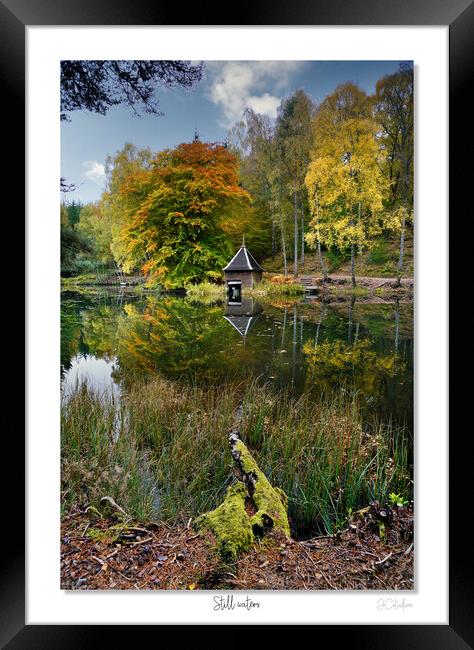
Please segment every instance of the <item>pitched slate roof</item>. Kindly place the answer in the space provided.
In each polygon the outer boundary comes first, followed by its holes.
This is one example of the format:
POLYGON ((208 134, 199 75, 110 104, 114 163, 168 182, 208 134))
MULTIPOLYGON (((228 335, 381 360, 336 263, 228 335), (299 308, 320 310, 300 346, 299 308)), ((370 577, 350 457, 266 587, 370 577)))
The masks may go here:
POLYGON ((242 246, 235 255, 229 263, 223 270, 226 271, 262 271, 264 270, 258 263, 250 252, 245 246, 242 246))

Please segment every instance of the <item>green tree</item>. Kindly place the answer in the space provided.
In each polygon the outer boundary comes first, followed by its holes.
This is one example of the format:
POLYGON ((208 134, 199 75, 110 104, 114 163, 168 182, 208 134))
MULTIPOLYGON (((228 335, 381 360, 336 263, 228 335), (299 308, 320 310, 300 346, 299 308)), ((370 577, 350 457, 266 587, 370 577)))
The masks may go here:
POLYGON ((87 256, 91 254, 93 250, 90 239, 75 228, 78 223, 80 218, 81 205, 73 201, 71 204, 60 203, 60 235, 61 273, 75 273, 81 270, 78 260, 80 256, 87 256))
POLYGON ((134 271, 139 268, 141 260, 133 261, 122 238, 122 232, 132 215, 138 207, 143 197, 138 192, 132 193, 123 191, 128 178, 134 178, 138 184, 139 179, 146 177, 152 166, 153 152, 148 148, 139 148, 130 143, 125 143, 122 149, 107 157, 105 166, 106 174, 106 188, 97 207, 95 223, 96 236, 104 256, 108 245, 116 267, 121 271, 126 264, 127 271, 134 271))
POLYGON ((67 221, 70 228, 74 230, 79 222, 81 210, 83 206, 82 206, 81 202, 75 202, 75 200, 71 200, 73 202, 65 204, 65 208, 67 213, 67 221))
POLYGON ((271 255, 273 259, 277 250, 276 233, 276 218, 275 207, 272 195, 272 180, 273 166, 275 162, 274 130, 270 117, 256 113, 251 109, 246 109, 243 120, 234 127, 229 135, 232 143, 232 149, 237 153, 240 162, 239 177, 242 185, 252 197, 252 206, 246 206, 245 213, 241 217, 242 228, 236 223, 236 228, 246 239, 247 244, 257 256, 264 257, 271 255))
POLYGON ((407 223, 411 222, 413 217, 414 116, 413 101, 413 64, 401 64, 399 69, 396 73, 385 76, 377 82, 375 94, 373 98, 375 110, 375 117, 381 128, 381 140, 386 154, 385 159, 384 172, 389 184, 388 208, 392 211, 391 220, 392 227, 400 233, 400 249, 397 269, 398 283, 400 283, 403 266, 405 235, 405 230, 407 223))
POLYGON ((306 200, 304 180, 314 142, 313 137, 312 120, 314 112, 314 103, 303 90, 296 90, 288 99, 284 100, 279 108, 275 130, 275 142, 278 159, 279 175, 278 183, 286 188, 293 198, 293 222, 294 226, 293 241, 294 275, 298 275, 299 235, 299 219, 301 215, 301 244, 302 262, 304 262, 304 232, 305 228, 303 206, 306 200))
POLYGON ((76 273, 82 270, 78 262, 78 258, 81 254, 88 256, 93 250, 92 246, 89 240, 80 233, 68 227, 61 227, 60 234, 61 268, 61 273, 76 273))
POLYGON ((111 248, 112 238, 111 224, 102 211, 100 202, 85 204, 81 210, 79 222, 77 228, 78 232, 82 234, 91 241, 93 248, 93 253, 96 260, 103 264, 109 265, 113 264, 114 260, 111 248))

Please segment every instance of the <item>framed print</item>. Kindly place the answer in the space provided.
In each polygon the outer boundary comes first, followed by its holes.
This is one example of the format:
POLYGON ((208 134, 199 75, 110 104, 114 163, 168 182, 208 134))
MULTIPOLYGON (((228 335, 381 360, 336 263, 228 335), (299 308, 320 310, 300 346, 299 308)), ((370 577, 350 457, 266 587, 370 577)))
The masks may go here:
MULTIPOLYGON (((189 14, 193 25, 177 25, 174 11, 114 3, 100 8, 71 2, 60 9, 45 1, 36 5, 8 0, 2 2, 2 76, 15 120, 26 104, 26 193, 27 395, 25 448, 16 436, 10 458, 25 456, 25 549, 19 547, 18 527, 3 570, 2 643, 9 647, 76 647, 103 642, 118 624, 135 636, 139 624, 315 624, 363 647, 472 647, 472 589, 464 568, 470 551, 452 523, 461 518, 459 496, 466 493, 467 457, 458 438, 448 447, 448 198, 451 217, 468 184, 468 89, 472 71, 473 4, 459 2, 436 10, 418 1, 403 9, 384 2, 318 7, 256 6, 233 26, 189 14), (450 531, 448 564, 448 475, 450 531)), ((7 505, 7 521, 18 521, 18 491, 7 505)), ((14 214, 13 198, 7 190, 7 214, 14 214)), ((22 146, 12 153, 18 169, 22 146)))

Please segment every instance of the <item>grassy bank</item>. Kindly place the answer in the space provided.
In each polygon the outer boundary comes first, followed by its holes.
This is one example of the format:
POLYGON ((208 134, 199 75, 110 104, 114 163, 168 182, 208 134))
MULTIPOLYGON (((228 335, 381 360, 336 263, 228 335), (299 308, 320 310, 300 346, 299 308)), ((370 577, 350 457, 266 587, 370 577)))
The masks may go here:
MULTIPOLYGON (((255 285, 252 289, 245 288, 242 293, 247 297, 261 298, 296 297, 301 297, 304 293, 304 289, 301 285, 290 282, 285 282, 283 276, 281 276, 282 281, 276 281, 264 280, 255 285)), ((186 288, 186 292, 189 297, 196 300, 214 301, 226 299, 226 288, 224 284, 217 284, 206 282, 194 285, 190 285, 186 288)))
POLYGON ((224 284, 219 284, 208 282, 204 282, 194 285, 188 285, 186 288, 186 295, 192 299, 200 301, 210 302, 220 300, 224 300, 226 295, 226 288, 224 284))
POLYGON ((217 506, 231 480, 230 461, 226 435, 233 425, 235 410, 242 398, 244 406, 241 427, 242 437, 273 484, 285 490, 289 498, 289 515, 297 532, 333 532, 343 525, 349 513, 373 500, 385 501, 390 491, 410 497, 410 482, 408 467, 408 447, 403 432, 386 425, 379 425, 369 432, 363 430, 360 414, 354 401, 338 398, 317 401, 309 394, 295 401, 284 392, 277 395, 258 385, 199 388, 159 379, 145 383, 135 382, 117 405, 107 396, 99 397, 82 385, 62 406, 62 506, 64 511, 74 504, 99 506, 100 497, 112 496, 132 516, 141 520, 181 521, 217 506))
POLYGON ((300 297, 304 295, 304 288, 302 285, 291 282, 279 282, 267 280, 264 279, 253 287, 252 289, 245 290, 247 294, 253 297, 267 297, 271 298, 286 297, 300 297))
POLYGON ((74 289, 82 287, 144 287, 146 280, 142 275, 128 275, 118 274, 112 270, 106 269, 107 270, 71 276, 65 276, 61 277, 61 289, 74 289))

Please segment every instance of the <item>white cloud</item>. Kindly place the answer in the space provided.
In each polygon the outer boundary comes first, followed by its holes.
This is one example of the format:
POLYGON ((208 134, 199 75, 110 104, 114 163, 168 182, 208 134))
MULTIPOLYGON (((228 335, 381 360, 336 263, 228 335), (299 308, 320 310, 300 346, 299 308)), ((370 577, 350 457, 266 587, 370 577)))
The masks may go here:
POLYGON ((208 63, 211 80, 209 99, 223 110, 222 126, 231 127, 236 121, 240 120, 245 109, 249 108, 273 118, 276 117, 277 108, 282 98, 275 94, 284 90, 288 83, 290 75, 299 70, 303 63, 298 61, 283 61, 235 62, 231 61, 223 63, 208 63))
POLYGON ((98 184, 102 184, 105 180, 105 167, 103 164, 93 160, 94 161, 84 161, 83 166, 85 169, 85 177, 90 180, 98 184))
POLYGON ((247 102, 247 106, 252 109, 257 113, 263 114, 267 115, 271 117, 276 117, 278 107, 280 103, 280 98, 273 96, 266 92, 263 96, 254 96, 248 97, 247 102))

